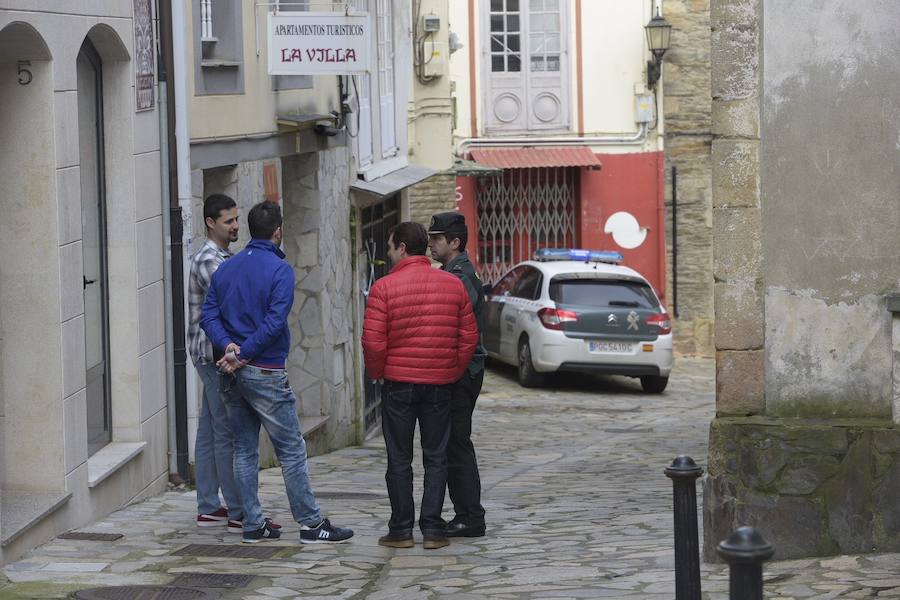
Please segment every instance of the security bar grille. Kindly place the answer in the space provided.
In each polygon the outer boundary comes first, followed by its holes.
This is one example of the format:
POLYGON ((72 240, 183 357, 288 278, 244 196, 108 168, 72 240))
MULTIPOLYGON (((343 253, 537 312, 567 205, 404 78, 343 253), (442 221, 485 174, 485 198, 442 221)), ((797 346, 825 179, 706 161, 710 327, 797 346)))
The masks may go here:
POLYGON ((486 178, 477 193, 478 231, 478 260, 482 281, 494 283, 517 262, 530 259, 537 248, 576 247, 575 179, 578 170, 571 168, 535 168, 531 169, 507 169, 502 178, 486 178))

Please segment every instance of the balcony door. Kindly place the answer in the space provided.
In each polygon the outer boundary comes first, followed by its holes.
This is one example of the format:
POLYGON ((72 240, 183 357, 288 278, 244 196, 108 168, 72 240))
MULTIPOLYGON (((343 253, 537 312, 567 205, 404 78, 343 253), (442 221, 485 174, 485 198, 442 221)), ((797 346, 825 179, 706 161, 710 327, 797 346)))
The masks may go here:
POLYGON ((486 27, 482 54, 485 92, 485 122, 488 133, 512 133, 532 131, 565 131, 569 129, 569 90, 567 0, 487 0, 486 27))

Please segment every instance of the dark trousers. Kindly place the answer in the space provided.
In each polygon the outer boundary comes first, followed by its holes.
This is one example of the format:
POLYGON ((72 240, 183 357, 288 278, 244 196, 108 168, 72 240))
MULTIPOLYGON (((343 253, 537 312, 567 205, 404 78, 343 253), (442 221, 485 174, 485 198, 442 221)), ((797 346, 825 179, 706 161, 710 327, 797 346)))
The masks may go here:
POLYGON ((448 490, 456 514, 455 518, 469 526, 483 526, 485 511, 481 504, 481 485, 475 449, 471 440, 472 424, 472 415, 483 384, 484 370, 472 376, 467 372, 460 380, 453 385, 450 407, 451 431, 447 449, 448 461, 448 490))
POLYGON ((423 455, 424 479, 419 525, 423 535, 445 535, 446 523, 441 516, 447 481, 447 446, 450 433, 450 415, 451 385, 431 385, 386 381, 383 388, 382 403, 382 429, 386 445, 388 466, 385 478, 392 509, 389 531, 396 534, 411 534, 415 517, 415 507, 413 497, 413 471, 412 466, 414 430, 418 420, 423 455))

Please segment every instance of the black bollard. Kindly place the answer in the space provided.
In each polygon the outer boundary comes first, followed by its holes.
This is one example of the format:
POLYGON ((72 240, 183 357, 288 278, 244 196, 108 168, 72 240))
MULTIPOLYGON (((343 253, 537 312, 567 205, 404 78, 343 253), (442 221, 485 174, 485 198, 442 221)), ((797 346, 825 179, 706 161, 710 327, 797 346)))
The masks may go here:
POLYGON ((704 471, 688 456, 682 455, 675 458, 670 466, 665 469, 665 474, 673 481, 674 513, 674 535, 676 600, 701 600, 700 566, 696 494, 696 480, 704 471))
POLYGON ((730 600, 763 600, 762 564, 774 555, 774 549, 754 528, 744 526, 734 531, 729 538, 721 542, 718 547, 718 552, 721 557, 730 564, 730 575, 729 596, 730 600))

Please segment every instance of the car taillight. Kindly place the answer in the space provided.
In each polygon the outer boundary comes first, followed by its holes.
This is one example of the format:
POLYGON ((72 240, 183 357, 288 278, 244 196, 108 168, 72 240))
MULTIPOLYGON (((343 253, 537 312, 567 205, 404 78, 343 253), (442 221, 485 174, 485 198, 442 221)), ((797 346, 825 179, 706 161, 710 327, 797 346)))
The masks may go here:
POLYGON ((574 311, 560 310, 552 308, 544 308, 538 311, 538 316, 544 327, 554 330, 561 330, 564 322, 577 322, 577 315, 574 311))
POLYGON ((661 314, 654 314, 647 317, 645 321, 647 325, 658 327, 658 334, 662 335, 671 333, 671 323, 669 317, 665 312, 661 314))

